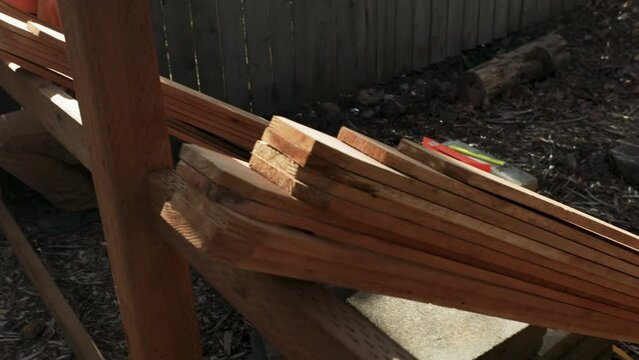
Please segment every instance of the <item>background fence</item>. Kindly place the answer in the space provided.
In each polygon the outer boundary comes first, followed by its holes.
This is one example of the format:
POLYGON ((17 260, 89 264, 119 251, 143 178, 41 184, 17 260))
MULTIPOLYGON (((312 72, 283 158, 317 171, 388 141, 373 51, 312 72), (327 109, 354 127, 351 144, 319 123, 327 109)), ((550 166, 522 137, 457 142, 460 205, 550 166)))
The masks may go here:
POLYGON ((582 0, 151 0, 161 72, 178 82, 207 94, 263 116, 279 113, 286 114, 305 102, 352 91, 360 87, 388 80, 404 72, 420 68, 488 42, 573 8, 586 1, 582 0))

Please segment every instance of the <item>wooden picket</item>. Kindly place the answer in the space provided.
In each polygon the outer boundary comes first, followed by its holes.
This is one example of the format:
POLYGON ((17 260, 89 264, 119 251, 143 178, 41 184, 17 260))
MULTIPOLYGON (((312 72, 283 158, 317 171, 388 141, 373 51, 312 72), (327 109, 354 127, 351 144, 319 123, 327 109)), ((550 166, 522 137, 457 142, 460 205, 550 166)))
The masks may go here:
POLYGON ((430 64, 500 38, 584 4, 583 0, 267 0, 150 0, 160 72, 178 82, 267 118, 274 113, 288 114, 309 102, 351 92, 368 85, 388 81, 400 74, 423 68, 430 64))

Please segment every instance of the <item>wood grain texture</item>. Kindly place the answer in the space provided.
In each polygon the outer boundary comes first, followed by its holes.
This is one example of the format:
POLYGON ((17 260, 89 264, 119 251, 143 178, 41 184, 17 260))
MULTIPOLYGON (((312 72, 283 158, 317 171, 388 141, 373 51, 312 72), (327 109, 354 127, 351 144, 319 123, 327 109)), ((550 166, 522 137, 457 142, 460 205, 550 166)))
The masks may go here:
MULTIPOLYGON (((443 234, 474 244, 479 238, 484 239, 478 245, 511 254, 524 252, 528 255, 521 255, 521 259, 532 261, 531 255, 540 256, 546 259, 539 262, 557 271, 586 278, 595 283, 612 288, 627 294, 632 294, 636 291, 624 284, 625 280, 636 283, 636 279, 619 274, 611 274, 606 267, 583 261, 567 252, 562 253, 548 245, 543 245, 510 233, 509 235, 499 228, 469 217, 460 216, 465 210, 460 213, 448 211, 430 202, 425 202, 409 195, 424 196, 417 190, 411 192, 408 188, 421 188, 417 182, 405 187, 395 182, 392 186, 405 192, 399 192, 383 185, 385 180, 393 176, 388 173, 383 176, 376 176, 362 167, 355 171, 376 181, 371 181, 336 168, 335 165, 323 164, 317 159, 310 157, 305 167, 299 167, 291 162, 283 163, 283 168, 289 176, 299 180, 304 184, 286 183, 285 188, 295 190, 291 195, 310 201, 316 206, 329 207, 334 196, 359 205, 360 209, 348 211, 364 219, 364 209, 371 207, 388 216, 396 217, 413 224, 421 225, 426 228, 414 234, 432 233, 433 238, 442 238, 443 234), (614 278, 620 277, 613 283, 598 277, 601 270, 614 278), (328 193, 331 197, 318 193, 315 189, 328 193), (307 166, 318 172, 308 171, 307 166)), ((398 223, 378 214, 373 214, 365 221, 397 230, 398 223)), ((292 154, 291 147, 272 137, 267 129, 265 136, 266 140, 288 155, 292 154)), ((465 203, 472 216, 482 209, 469 210, 474 206, 465 203)), ((406 232, 416 231, 409 226, 404 226, 406 232)), ((454 256, 465 256, 462 250, 454 256)), ((438 254, 445 257, 446 249, 438 254)), ((254 149, 252 160, 257 155, 254 149)), ((267 161, 277 159, 270 156, 267 161)), ((429 194, 434 192, 424 189, 429 194)))
POLYGON ((146 175, 150 171, 168 168, 172 165, 165 116, 163 109, 148 2, 117 0, 107 2, 101 1, 65 0, 60 3, 64 28, 68 39, 69 58, 75 77, 75 85, 84 121, 83 127, 91 153, 91 166, 115 284, 131 359, 157 359, 168 358, 199 359, 202 355, 188 265, 167 243, 159 242, 146 190, 146 175))
POLYGON ((209 199, 251 218, 273 224, 278 224, 306 231, 320 237, 393 257, 417 264, 445 269, 453 273, 476 278, 508 288, 532 292, 582 306, 608 314, 638 318, 636 314, 596 302, 517 280, 513 277, 500 275, 477 268, 450 261, 388 241, 362 234, 349 225, 359 226, 356 221, 344 222, 335 213, 323 213, 316 208, 306 207, 310 212, 303 210, 305 204, 292 200, 295 205, 291 208, 281 205, 278 200, 291 203, 290 198, 277 188, 270 192, 271 196, 260 196, 258 201, 250 194, 247 198, 246 193, 260 193, 265 191, 264 179, 249 170, 246 165, 230 158, 216 155, 209 151, 192 150, 198 155, 189 154, 189 161, 195 160, 196 166, 205 172, 201 172, 185 162, 178 165, 178 174, 199 191, 207 195, 209 199), (243 186, 238 187, 233 179, 246 180, 243 186), (337 217, 340 225, 331 220, 337 217), (245 186, 252 182, 257 187, 245 186), (228 188, 222 184, 230 184, 228 188))
POLYGON ((534 322, 575 329, 584 332, 630 339, 635 337, 634 323, 561 303, 532 294, 526 294, 458 276, 436 269, 416 266, 373 253, 335 244, 298 232, 253 221, 202 198, 200 193, 188 191, 174 195, 171 200, 171 208, 181 215, 185 221, 175 224, 179 218, 167 216, 167 206, 163 212, 164 219, 189 240, 198 251, 212 258, 231 263, 244 269, 327 283, 440 304, 447 304, 473 311, 507 314, 520 320, 533 318, 529 314, 539 315, 534 322), (259 234, 260 242, 255 242, 255 234, 259 234), (196 231, 192 224, 199 224, 196 231), (473 296, 464 295, 472 292, 473 296), (567 317, 571 320, 561 321, 567 317))
POLYGON ((202 251, 202 242, 197 232, 186 233, 190 225, 185 217, 165 202, 173 198, 174 194, 188 185, 172 172, 151 174, 149 181, 155 210, 162 209, 162 218, 158 217, 158 224, 169 241, 229 302, 287 357, 295 359, 321 360, 326 359, 367 359, 378 354, 386 354, 400 360, 415 360, 412 356, 398 346, 352 307, 345 303, 324 287, 308 283, 250 271, 239 270, 222 261, 217 260, 209 253, 202 251))

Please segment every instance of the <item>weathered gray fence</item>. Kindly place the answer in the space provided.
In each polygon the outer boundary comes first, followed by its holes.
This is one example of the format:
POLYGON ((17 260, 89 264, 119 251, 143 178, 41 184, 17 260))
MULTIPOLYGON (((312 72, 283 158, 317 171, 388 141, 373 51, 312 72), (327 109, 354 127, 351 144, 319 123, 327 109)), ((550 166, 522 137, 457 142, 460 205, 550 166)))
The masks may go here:
POLYGON ((582 0, 151 0, 162 74, 176 81, 237 106, 265 116, 276 112, 287 113, 307 101, 329 97, 370 84, 386 81, 404 72, 423 67, 476 46, 505 36, 510 33, 573 8, 586 1, 582 0))

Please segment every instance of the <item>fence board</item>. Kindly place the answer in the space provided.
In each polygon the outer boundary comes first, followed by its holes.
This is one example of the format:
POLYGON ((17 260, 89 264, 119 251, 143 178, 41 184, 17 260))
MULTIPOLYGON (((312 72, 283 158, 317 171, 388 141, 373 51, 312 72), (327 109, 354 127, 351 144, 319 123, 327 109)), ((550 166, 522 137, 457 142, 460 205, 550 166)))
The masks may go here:
POLYGON ((250 98, 248 86, 248 74, 246 60, 244 29, 244 18, 241 1, 237 0, 218 0, 219 21, 221 30, 220 35, 222 47, 222 61, 224 73, 226 97, 228 102, 233 105, 245 109, 249 108, 250 98))
POLYGON ((170 60, 171 78, 175 81, 191 88, 198 89, 197 75, 193 34, 191 26, 191 19, 189 2, 178 0, 166 0, 164 7, 166 34, 168 45, 170 60))
POLYGON ((453 56, 458 54, 462 51, 463 21, 459 21, 464 18, 464 0, 449 0, 447 27, 447 56, 453 56))
POLYGON ((335 3, 337 22, 337 57, 336 61, 337 71, 337 89, 341 94, 352 90, 355 86, 355 80, 357 56, 355 26, 355 22, 358 20, 354 9, 355 5, 355 0, 339 0, 335 3))
POLYGON ((521 21, 523 6, 523 0, 510 0, 509 5, 508 32, 515 32, 521 30, 521 21))
POLYGON ((368 62, 367 51, 367 13, 366 6, 367 0, 354 0, 353 13, 353 25, 355 37, 354 36, 355 42, 354 49, 356 57, 356 70, 354 75, 355 81, 355 87, 360 87, 368 83, 367 78, 368 62))
POLYGON ((317 30, 315 58, 316 66, 315 83, 317 84, 316 95, 318 98, 336 95, 334 91, 336 80, 336 23, 334 13, 334 2, 340 0, 318 0, 314 2, 317 30))
POLYGON ((580 4, 586 0, 266 0, 150 0, 160 69, 163 73, 170 72, 174 80, 240 107, 268 117, 275 113, 287 113, 313 100, 330 98, 370 84, 388 81, 399 74, 420 68, 501 37, 580 4))
POLYGON ((413 25, 413 13, 415 0, 394 0, 397 2, 396 13, 396 37, 395 60, 395 74, 402 74, 410 71, 412 67, 412 53, 413 33, 412 29, 413 25))
POLYGON ((151 15, 154 32, 154 37, 156 53, 158 59, 159 71, 161 76, 170 77, 165 37, 163 11, 162 6, 163 8, 162 0, 151 0, 150 3, 151 15))
MULTIPOLYGON (((273 92, 273 72, 271 60, 270 33, 268 18, 268 2, 261 0, 244 0, 244 10, 245 14, 248 60, 248 68, 252 108, 253 112, 267 118, 274 113, 273 92)), ((296 62, 296 73, 301 73, 312 78, 312 70, 308 67, 299 70, 300 65, 296 62)), ((314 54, 308 50, 313 49, 311 41, 307 41, 302 44, 308 47, 300 49, 300 54, 314 54)), ((301 25, 298 30, 298 34, 303 40, 307 40, 308 31, 301 25)), ((307 1, 298 0, 294 3, 304 10, 303 14, 311 13, 304 7, 307 1)), ((308 79, 304 79, 304 84, 309 84, 308 79)), ((307 90, 304 95, 308 96, 307 90)))
POLYGON ((378 53, 378 80, 382 82, 390 80, 395 75, 395 62, 396 36, 396 2, 387 0, 378 0, 377 4, 378 8, 378 32, 379 36, 377 49, 378 53))
POLYGON ((220 35, 220 27, 218 21, 218 16, 217 1, 203 0, 191 0, 193 19, 195 50, 197 55, 200 85, 200 90, 207 95, 222 99, 226 99, 222 67, 222 63, 220 35))
POLYGON ((293 83, 294 55, 293 51, 292 16, 292 8, 289 0, 269 0, 269 12, 271 35, 271 45, 273 69, 274 89, 274 94, 275 100, 281 111, 286 113, 292 110, 295 97, 293 83))
POLYGON ((539 21, 544 21, 550 19, 551 15, 551 0, 538 0, 537 9, 537 15, 536 22, 539 21))
POLYGON ((446 58, 447 45, 446 40, 447 22, 448 0, 432 0, 431 50, 431 62, 438 62, 446 58))
POLYGON ((495 0, 480 0, 478 36, 478 43, 481 44, 489 43, 493 38, 493 34, 495 7, 495 0))
POLYGON ((563 0, 553 0, 555 1, 551 1, 551 14, 553 17, 556 16, 560 15, 563 10, 563 0))
POLYGON ((377 40, 378 34, 377 29, 377 0, 365 0, 366 16, 366 71, 367 75, 366 79, 366 83, 374 83, 377 79, 377 40))
POLYGON ((537 0, 523 0, 522 19, 522 23, 521 27, 524 28, 528 27, 534 24, 537 20, 537 0))
POLYGON ((494 23, 493 36, 495 39, 499 39, 505 37, 508 33, 509 5, 509 0, 495 0, 495 10, 494 23))
POLYGON ((474 48, 477 45, 479 21, 479 0, 465 0, 465 7, 463 23, 464 23, 463 38, 463 50, 466 50, 474 48))
POLYGON ((415 7, 413 21, 413 67, 416 69, 420 69, 425 67, 430 64, 430 51, 431 11, 432 5, 431 0, 417 0, 415 3, 415 7))

